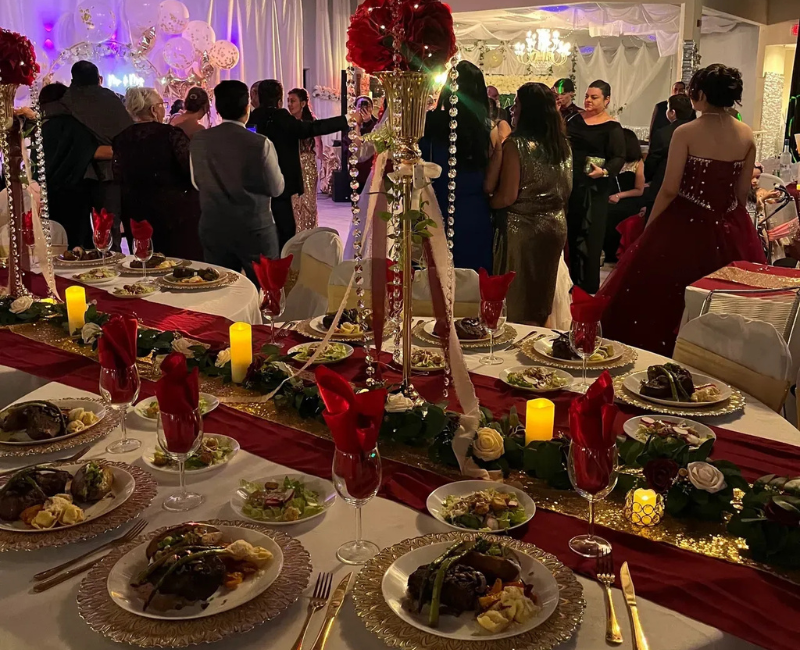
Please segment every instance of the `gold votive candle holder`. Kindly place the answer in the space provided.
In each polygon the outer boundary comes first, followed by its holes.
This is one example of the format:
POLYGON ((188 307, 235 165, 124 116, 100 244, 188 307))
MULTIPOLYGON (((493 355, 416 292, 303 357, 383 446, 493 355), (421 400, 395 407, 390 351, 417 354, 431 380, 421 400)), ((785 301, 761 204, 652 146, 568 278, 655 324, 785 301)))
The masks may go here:
POLYGON ((626 496, 624 510, 625 518, 634 525, 644 527, 652 527, 658 525, 663 518, 665 509, 664 497, 653 490, 640 488, 630 490, 626 496))

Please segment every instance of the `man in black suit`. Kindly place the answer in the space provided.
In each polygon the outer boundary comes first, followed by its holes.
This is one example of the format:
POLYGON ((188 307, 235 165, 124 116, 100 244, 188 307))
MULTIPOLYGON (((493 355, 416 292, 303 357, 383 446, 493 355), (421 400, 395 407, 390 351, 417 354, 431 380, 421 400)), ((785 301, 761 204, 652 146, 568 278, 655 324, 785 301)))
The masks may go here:
POLYGON ((294 194, 303 195, 304 187, 299 149, 300 142, 306 139, 330 134, 348 129, 346 116, 335 117, 308 122, 295 119, 283 106, 283 86, 278 80, 265 80, 260 83, 258 89, 259 107, 252 112, 248 126, 255 126, 258 133, 267 137, 274 145, 277 155, 279 165, 285 181, 285 188, 282 194, 272 200, 272 211, 277 228, 280 250, 296 232, 296 225, 293 213, 291 198, 294 194))
MULTIPOLYGON (((670 123, 666 115, 668 106, 668 100, 656 103, 652 116, 649 135, 649 142, 652 143, 655 133, 662 128, 668 126, 670 123)), ((686 86, 683 81, 678 81, 673 84, 672 91, 672 96, 677 95, 686 95, 686 86)))

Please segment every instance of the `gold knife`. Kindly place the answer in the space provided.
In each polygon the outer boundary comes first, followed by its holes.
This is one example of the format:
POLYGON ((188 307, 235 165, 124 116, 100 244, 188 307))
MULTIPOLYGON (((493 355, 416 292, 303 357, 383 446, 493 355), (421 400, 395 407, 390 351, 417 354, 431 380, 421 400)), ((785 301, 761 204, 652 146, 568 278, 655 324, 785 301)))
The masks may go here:
POLYGON ((339 584, 329 602, 325 620, 314 644, 311 650, 323 650, 328 638, 336 618, 345 600, 352 575, 352 573, 348 573, 339 584))
POLYGON ((640 622, 637 607, 634 587, 627 562, 622 565, 620 572, 620 580, 626 603, 629 609, 634 635, 634 650, 650 650, 640 622))

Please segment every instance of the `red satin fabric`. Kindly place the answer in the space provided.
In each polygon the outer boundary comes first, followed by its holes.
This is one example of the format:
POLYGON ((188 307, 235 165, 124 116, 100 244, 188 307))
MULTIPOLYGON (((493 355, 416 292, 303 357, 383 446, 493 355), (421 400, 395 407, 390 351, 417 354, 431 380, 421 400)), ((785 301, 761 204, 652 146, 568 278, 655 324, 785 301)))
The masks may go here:
POLYGON ((197 367, 188 371, 186 358, 178 352, 172 352, 162 361, 161 366, 162 377, 157 383, 155 389, 159 404, 159 408, 162 412, 177 415, 183 415, 192 413, 199 407, 199 371, 197 367))
POLYGON ((122 370, 134 365, 136 360, 138 323, 136 319, 119 315, 113 315, 109 321, 102 328, 102 334, 98 341, 98 355, 100 365, 105 368, 122 370))
POLYGON ((620 244, 617 250, 617 259, 620 259, 623 255, 638 239, 644 231, 645 227, 645 222, 644 218, 637 214, 629 217, 625 219, 617 225, 616 229, 620 234, 620 244))

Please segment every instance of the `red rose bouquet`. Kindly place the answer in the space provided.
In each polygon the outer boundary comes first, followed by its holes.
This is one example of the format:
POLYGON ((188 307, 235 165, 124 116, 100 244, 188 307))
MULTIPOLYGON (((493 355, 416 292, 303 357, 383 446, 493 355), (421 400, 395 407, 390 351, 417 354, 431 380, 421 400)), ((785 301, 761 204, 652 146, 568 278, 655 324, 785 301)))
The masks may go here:
POLYGON ((32 44, 28 38, 17 33, 4 29, 0 29, 0 84, 32 85, 41 67, 36 62, 35 52, 32 44))

